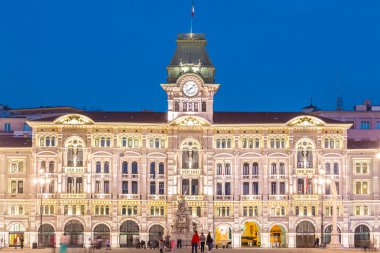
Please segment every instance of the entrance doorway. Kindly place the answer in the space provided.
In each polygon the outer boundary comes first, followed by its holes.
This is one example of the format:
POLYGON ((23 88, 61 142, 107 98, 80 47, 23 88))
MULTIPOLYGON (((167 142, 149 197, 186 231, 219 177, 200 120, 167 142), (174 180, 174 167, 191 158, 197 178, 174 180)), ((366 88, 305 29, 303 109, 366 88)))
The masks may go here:
POLYGON ((119 239, 120 243, 120 247, 134 247, 137 243, 137 241, 139 237, 139 227, 137 223, 133 221, 129 220, 128 220, 124 222, 123 222, 120 227, 120 235, 119 239))
POLYGON ((16 246, 14 245, 20 246, 20 240, 23 239, 24 239, 24 234, 25 228, 22 224, 18 223, 12 225, 11 226, 9 230, 9 246, 11 247, 16 246))
POLYGON ((158 241, 162 239, 163 239, 164 235, 164 228, 160 225, 153 225, 149 230, 149 241, 151 246, 152 244, 152 247, 158 246, 158 241))
POLYGON ((242 227, 241 244, 242 247, 259 247, 261 246, 260 229, 257 223, 253 222, 245 222, 242 227))
POLYGON ((64 229, 64 233, 68 236, 68 246, 71 247, 83 247, 84 243, 84 228, 82 224, 79 221, 75 220, 71 220, 65 225, 64 229))
POLYGON ((311 222, 307 221, 302 221, 297 225, 296 230, 296 247, 299 248, 310 248, 314 247, 315 239, 315 228, 313 224, 311 222))
POLYGON ((273 248, 282 248, 286 247, 286 233, 284 227, 280 225, 276 225, 272 227, 270 231, 270 247, 273 248))
POLYGON ((226 225, 220 225, 216 227, 215 232, 215 245, 221 247, 225 246, 224 247, 228 246, 229 247, 232 243, 232 230, 230 226, 226 225))
POLYGON ((354 242, 354 246, 357 248, 362 247, 369 247, 370 245, 370 232, 369 228, 365 225, 360 225, 355 228, 354 242))
POLYGON ((101 239, 102 243, 102 246, 105 246, 108 239, 109 241, 110 239, 110 231, 109 227, 104 224, 98 224, 94 229, 94 237, 92 237, 98 241, 100 241, 97 239, 101 239))
MULTIPOLYGON (((330 226, 326 227, 324 235, 324 242, 326 245, 330 243, 331 241, 331 235, 332 229, 332 225, 328 225, 330 226)), ((341 244, 341 231, 339 227, 337 227, 337 229, 339 236, 339 241, 341 244)))
POLYGON ((40 225, 38 232, 38 245, 42 245, 45 247, 53 247, 56 241, 55 238, 55 231, 52 225, 48 224, 43 224, 42 227, 40 225))

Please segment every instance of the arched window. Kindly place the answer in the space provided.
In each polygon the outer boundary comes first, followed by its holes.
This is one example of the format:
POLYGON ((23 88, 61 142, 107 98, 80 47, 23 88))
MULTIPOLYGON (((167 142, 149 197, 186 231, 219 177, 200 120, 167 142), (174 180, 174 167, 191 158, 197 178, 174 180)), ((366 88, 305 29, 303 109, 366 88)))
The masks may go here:
POLYGON ((225 185, 225 195, 231 195, 231 183, 230 182, 226 182, 225 185))
POLYGON ((243 216, 248 216, 247 207, 248 206, 244 206, 243 209, 243 216))
POLYGON ((331 173, 331 167, 330 163, 326 163, 325 166, 325 173, 326 175, 330 175, 331 173))
POLYGON ((161 162, 159 164, 159 174, 164 174, 165 173, 165 169, 164 164, 165 163, 161 162))
POLYGON ((109 163, 107 160, 104 164, 104 173, 108 174, 109 172, 109 163))
POLYGON ((222 175, 222 168, 223 170, 222 165, 223 164, 219 163, 217 165, 217 169, 216 174, 218 175, 222 175))
POLYGON ((206 106, 207 108, 206 104, 206 101, 202 101, 202 112, 206 112, 206 106))
POLYGON ((231 164, 230 163, 226 163, 225 166, 225 175, 231 175, 231 164))
POLYGON ((279 174, 281 175, 285 175, 285 165, 282 161, 279 166, 279 174))
POLYGON ((46 137, 45 141, 46 139, 45 146, 48 147, 50 146, 50 137, 46 137))
POLYGON ((128 162, 124 161, 123 160, 122 167, 122 174, 128 174, 128 162))
POLYGON ((122 137, 121 144, 122 147, 126 147, 127 145, 127 138, 126 137, 122 137))
POLYGON ((43 161, 41 163, 41 169, 44 171, 46 171, 46 163, 47 162, 43 161))
POLYGON ((339 164, 338 163, 334 163, 334 175, 339 175, 339 164))
POLYGON ((83 149, 85 146, 82 140, 76 137, 69 139, 68 140, 65 145, 66 151, 66 166, 71 167, 82 167, 83 165, 83 149))
POLYGON ((138 174, 138 165, 136 161, 132 162, 132 174, 138 174))
POLYGON ((150 165, 150 173, 151 175, 155 175, 155 162, 151 162, 150 165))
POLYGON ((191 140, 186 141, 188 142, 183 143, 181 147, 182 151, 182 168, 185 169, 199 169, 199 149, 200 149, 199 145, 195 142, 191 140))
POLYGON ((179 111, 179 102, 177 101, 175 101, 174 106, 174 111, 177 112, 179 111))
POLYGON ((49 173, 54 173, 54 169, 55 165, 54 167, 54 161, 50 161, 49 164, 49 173))
POLYGON ((96 163, 96 173, 101 173, 101 163, 102 162, 98 161, 96 163))
POLYGON ((248 163, 244 163, 243 166, 243 175, 249 175, 249 164, 248 163))
POLYGON ((259 173, 259 166, 257 162, 254 162, 252 165, 252 175, 258 175, 259 173))
POLYGON ((308 139, 304 139, 297 144, 297 168, 312 168, 313 166, 313 153, 314 147, 313 143, 309 140, 308 139))
POLYGON ((111 146, 111 139, 112 138, 108 137, 106 139, 106 146, 109 147, 111 146))
POLYGON ((223 194, 222 191, 222 183, 217 183, 216 188, 216 195, 222 195, 223 194))
POLYGON ((253 211, 253 207, 251 206, 249 206, 249 216, 254 216, 253 211))
POLYGON ((277 167, 276 163, 271 163, 271 175, 276 175, 277 173, 277 168, 276 165, 277 167))

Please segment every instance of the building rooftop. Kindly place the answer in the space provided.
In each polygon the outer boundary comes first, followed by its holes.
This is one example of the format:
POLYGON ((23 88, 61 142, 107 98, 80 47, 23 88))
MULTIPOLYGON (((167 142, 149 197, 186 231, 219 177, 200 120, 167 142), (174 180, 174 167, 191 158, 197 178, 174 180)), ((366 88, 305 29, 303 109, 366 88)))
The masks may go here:
POLYGON ((348 140, 347 148, 350 149, 376 149, 380 148, 380 142, 378 141, 360 141, 348 140))
POLYGON ((19 147, 23 148, 32 147, 32 138, 28 137, 23 137, 5 136, 0 136, 0 147, 7 147, 11 148, 14 147, 19 147))

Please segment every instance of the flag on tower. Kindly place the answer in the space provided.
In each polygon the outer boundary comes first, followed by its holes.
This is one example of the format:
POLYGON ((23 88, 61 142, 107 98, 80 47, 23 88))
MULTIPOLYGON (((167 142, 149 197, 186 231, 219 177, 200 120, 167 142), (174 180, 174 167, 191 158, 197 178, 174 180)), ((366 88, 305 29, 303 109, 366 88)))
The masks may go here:
POLYGON ((192 16, 193 18, 195 13, 194 6, 194 1, 192 1, 192 16))

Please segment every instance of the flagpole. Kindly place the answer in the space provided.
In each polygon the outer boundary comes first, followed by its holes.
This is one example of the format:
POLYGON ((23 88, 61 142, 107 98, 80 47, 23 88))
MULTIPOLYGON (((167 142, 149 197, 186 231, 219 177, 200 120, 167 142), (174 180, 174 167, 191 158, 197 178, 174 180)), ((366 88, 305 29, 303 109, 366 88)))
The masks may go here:
POLYGON ((192 4, 191 15, 191 21, 190 34, 192 34, 193 28, 193 24, 194 10, 194 0, 192 0, 192 4))

